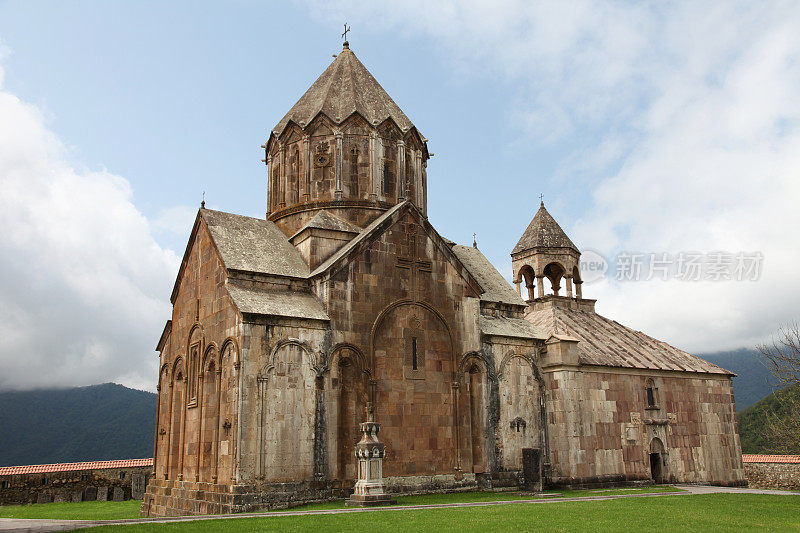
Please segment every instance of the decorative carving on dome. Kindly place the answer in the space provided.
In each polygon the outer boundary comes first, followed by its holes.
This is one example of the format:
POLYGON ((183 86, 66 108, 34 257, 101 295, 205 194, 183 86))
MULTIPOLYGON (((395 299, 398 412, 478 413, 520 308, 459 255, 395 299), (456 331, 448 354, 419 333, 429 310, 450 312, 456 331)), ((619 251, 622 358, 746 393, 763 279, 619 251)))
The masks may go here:
POLYGON ((329 143, 323 141, 318 144, 315 151, 314 159, 314 163, 316 167, 325 167, 330 165, 331 161, 330 148, 329 143))

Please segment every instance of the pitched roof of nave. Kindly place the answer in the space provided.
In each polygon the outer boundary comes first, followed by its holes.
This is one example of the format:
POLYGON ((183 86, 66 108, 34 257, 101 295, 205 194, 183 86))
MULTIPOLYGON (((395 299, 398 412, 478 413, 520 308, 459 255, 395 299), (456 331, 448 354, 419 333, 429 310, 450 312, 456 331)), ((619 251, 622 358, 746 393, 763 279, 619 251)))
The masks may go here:
POLYGON ((239 285, 234 282, 227 284, 228 291, 237 308, 241 313, 265 316, 277 316, 328 321, 329 317, 320 302, 312 293, 308 292, 266 289, 253 286, 239 285))
MULTIPOLYGON (((309 275, 309 268, 296 249, 274 223, 265 220, 202 208, 199 213, 187 250, 188 254, 201 217, 208 226, 211 238, 226 269, 273 276, 304 279, 309 275)), ((228 279, 227 289, 235 306, 243 313, 322 320, 329 319, 322 305, 310 291, 269 289, 252 284, 237 284, 236 279, 228 279)), ((187 259, 185 255, 176 284, 176 290, 187 259)))
POLYGON ((586 309, 579 310, 558 304, 558 300, 553 300, 551 305, 546 305, 530 311, 525 317, 538 328, 551 334, 565 334, 578 340, 577 346, 580 364, 614 367, 663 370, 733 375, 729 371, 661 341, 586 309))
POLYGON ((310 272, 309 268, 295 247, 291 245, 283 232, 271 221, 206 209, 201 209, 200 213, 207 225, 224 264, 229 269, 292 278, 307 278, 310 272))
POLYGON ((480 297, 481 301, 494 302, 524 306, 527 305, 509 283, 477 248, 471 246, 453 245, 452 249, 458 258, 469 271, 484 290, 480 297))
POLYGON ((573 243, 555 220, 546 209, 542 203, 535 216, 512 251, 512 255, 527 250, 538 247, 547 248, 569 248, 579 252, 578 248, 573 243))
POLYGON ((335 123, 340 124, 353 114, 357 112, 372 125, 380 124, 390 117, 403 132, 410 130, 413 124, 383 88, 349 48, 348 44, 343 49, 328 67, 273 129, 274 135, 279 136, 291 121, 301 126, 308 125, 320 112, 335 123))

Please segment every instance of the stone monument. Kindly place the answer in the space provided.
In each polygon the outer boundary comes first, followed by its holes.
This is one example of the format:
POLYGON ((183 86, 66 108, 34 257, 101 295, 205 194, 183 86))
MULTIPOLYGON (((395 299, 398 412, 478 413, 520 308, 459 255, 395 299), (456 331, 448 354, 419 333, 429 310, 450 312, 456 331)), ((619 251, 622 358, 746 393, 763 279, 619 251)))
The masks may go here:
POLYGON ((355 453, 358 463, 358 480, 355 485, 355 491, 347 501, 347 506, 358 506, 362 507, 397 504, 396 500, 392 499, 390 495, 385 492, 382 477, 382 462, 385 455, 385 445, 379 440, 378 435, 381 426, 374 421, 374 408, 370 404, 367 408, 367 422, 359 424, 363 435, 361 440, 357 443, 355 453))

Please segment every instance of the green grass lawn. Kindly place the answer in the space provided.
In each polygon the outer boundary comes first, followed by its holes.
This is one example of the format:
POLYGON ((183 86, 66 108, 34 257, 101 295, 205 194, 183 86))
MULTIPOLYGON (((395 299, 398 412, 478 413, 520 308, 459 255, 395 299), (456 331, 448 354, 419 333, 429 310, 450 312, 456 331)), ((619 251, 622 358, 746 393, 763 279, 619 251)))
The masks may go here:
MULTIPOLYGON (((692 496, 668 496, 653 498, 631 498, 612 500, 533 504, 512 504, 499 506, 393 511, 326 515, 288 516, 273 515, 269 518, 232 519, 162 524, 138 524, 123 527, 125 532, 148 531, 341 531, 345 530, 466 532, 471 531, 629 531, 633 530, 690 531, 800 531, 800 497, 750 494, 709 494, 692 496)), ((105 526, 92 531, 112 531, 113 527, 105 526)))
POLYGON ((141 500, 131 500, 122 502, 103 502, 91 501, 76 503, 71 502, 39 504, 0 506, 0 518, 52 519, 87 520, 103 520, 137 518, 141 504, 141 500))
MULTIPOLYGON (((56 503, 0 506, 0 518, 27 518, 87 520, 123 519, 138 518, 141 501, 132 500, 125 502, 102 502, 56 503)), ((540 496, 516 492, 503 492, 499 493, 474 491, 457 493, 401 496, 397 498, 399 505, 418 505, 450 503, 531 499, 540 496)), ((600 490, 567 490, 548 493, 572 497, 578 497, 619 494, 630 494, 640 492, 667 492, 680 490, 669 486, 649 486, 637 488, 623 488, 600 490)), ((284 510, 313 510, 346 508, 343 500, 329 502, 308 504, 284 510)))

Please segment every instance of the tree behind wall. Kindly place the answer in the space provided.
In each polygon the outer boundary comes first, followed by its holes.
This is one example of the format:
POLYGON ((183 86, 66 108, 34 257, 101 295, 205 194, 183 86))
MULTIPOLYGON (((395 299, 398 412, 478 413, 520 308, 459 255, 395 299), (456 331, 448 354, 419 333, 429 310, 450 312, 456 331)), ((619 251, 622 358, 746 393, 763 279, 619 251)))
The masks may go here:
POLYGON ((775 405, 765 411, 766 422, 765 426, 766 436, 775 452, 792 454, 800 451, 800 395, 798 391, 800 387, 800 327, 795 323, 782 328, 775 339, 770 343, 759 346, 761 356, 772 373, 784 389, 775 394, 775 405))

